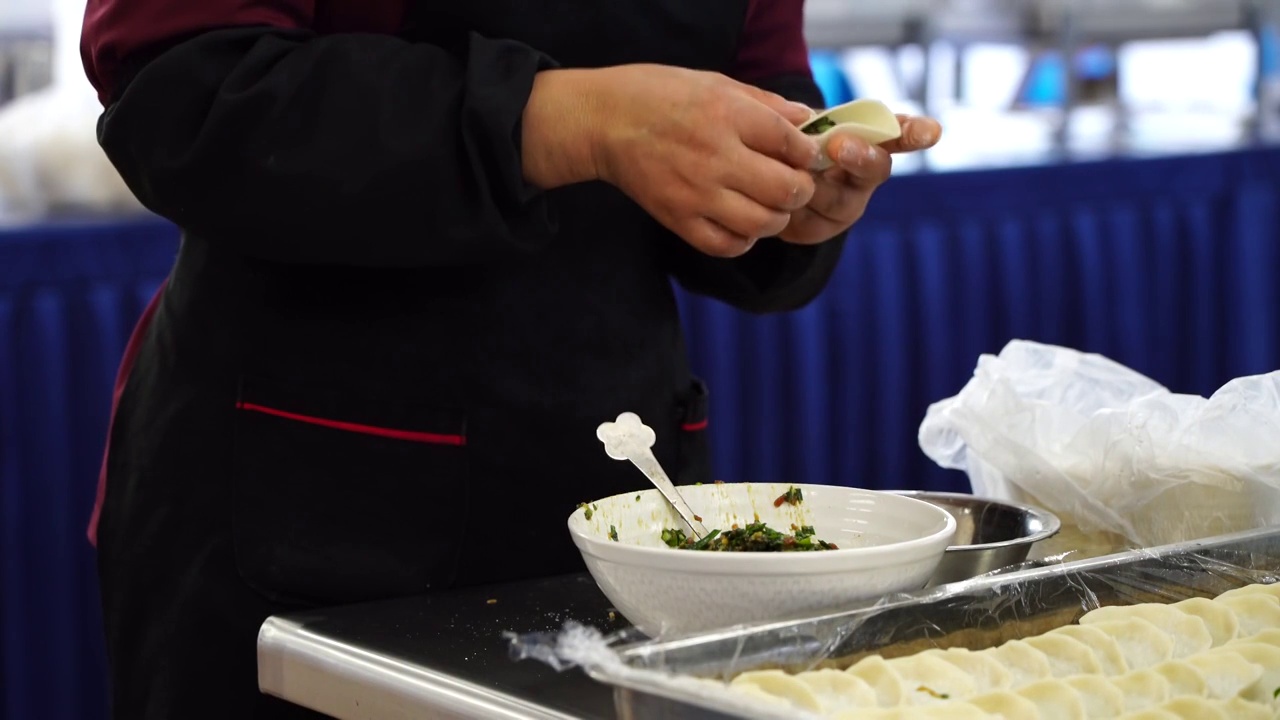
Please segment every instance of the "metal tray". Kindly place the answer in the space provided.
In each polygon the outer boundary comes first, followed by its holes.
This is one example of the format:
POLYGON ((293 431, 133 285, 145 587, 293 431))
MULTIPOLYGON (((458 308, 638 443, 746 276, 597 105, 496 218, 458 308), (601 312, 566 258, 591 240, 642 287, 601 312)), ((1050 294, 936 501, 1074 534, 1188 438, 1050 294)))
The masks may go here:
POLYGON ((773 667, 796 671, 822 667, 844 668, 870 652, 893 658, 931 647, 985 648, 1075 622, 1083 613, 1098 606, 1175 601, 1196 596, 1210 597, 1246 584, 1276 582, 1280 573, 1280 528, 1269 528, 1227 536, 987 576, 889 599, 870 606, 805 621, 773 624, 669 641, 647 641, 615 646, 617 661, 584 666, 590 677, 613 686, 619 717, 705 718, 728 717, 770 719, 778 716, 750 708, 727 711, 721 697, 700 692, 687 682, 687 676, 727 679, 745 671, 773 667))

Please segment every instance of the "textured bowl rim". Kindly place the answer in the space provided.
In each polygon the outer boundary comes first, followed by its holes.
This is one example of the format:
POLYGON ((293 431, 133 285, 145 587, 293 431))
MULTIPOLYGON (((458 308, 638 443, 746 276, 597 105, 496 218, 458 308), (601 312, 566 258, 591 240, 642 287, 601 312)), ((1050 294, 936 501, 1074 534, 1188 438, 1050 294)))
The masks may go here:
POLYGON ((895 490, 886 492, 916 499, 931 497, 942 499, 956 499, 982 502, 1009 507, 1023 512, 1042 521, 1044 528, 1038 532, 1014 539, 990 543, 959 545, 952 545, 947 548, 947 553, 974 552, 1023 545, 1032 545, 1057 535, 1061 530, 1061 519, 1054 513, 1048 510, 1034 505, 970 494, 962 493, 913 490, 895 490))
MULTIPOLYGON (((581 507, 570 514, 567 523, 572 538, 581 553, 603 561, 636 567, 649 567, 675 572, 692 572, 715 575, 802 575, 847 572, 883 567, 890 564, 913 562, 932 555, 941 560, 959 525, 950 513, 934 504, 899 494, 833 485, 763 482, 723 483, 732 486, 788 485, 805 490, 810 488, 839 491, 869 497, 879 502, 900 503, 900 507, 908 507, 925 517, 934 516, 942 520, 941 528, 925 536, 867 547, 853 547, 813 553, 725 553, 679 552, 671 549, 612 542, 582 532, 573 526, 574 518, 583 513, 581 507)), ((595 500, 595 503, 636 495, 634 491, 595 500)), ((658 493, 655 487, 637 492, 658 493)))

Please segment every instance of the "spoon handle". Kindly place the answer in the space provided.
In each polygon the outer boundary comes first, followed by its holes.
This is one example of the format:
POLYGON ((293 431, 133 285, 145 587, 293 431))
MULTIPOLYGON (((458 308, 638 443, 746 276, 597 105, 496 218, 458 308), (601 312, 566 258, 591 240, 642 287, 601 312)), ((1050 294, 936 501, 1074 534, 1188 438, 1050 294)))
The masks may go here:
POLYGON ((629 454, 628 458, 659 490, 689 527, 698 539, 705 537, 708 531, 678 492, 672 481, 668 477, 651 451, 638 449, 629 454))
POLYGON ((604 445, 607 455, 616 460, 628 460, 644 474, 673 507, 698 539, 705 538, 707 531, 691 508, 683 499, 661 466, 651 449, 656 441, 656 433, 634 413, 624 412, 617 417, 616 421, 602 423, 597 429, 597 437, 604 445))

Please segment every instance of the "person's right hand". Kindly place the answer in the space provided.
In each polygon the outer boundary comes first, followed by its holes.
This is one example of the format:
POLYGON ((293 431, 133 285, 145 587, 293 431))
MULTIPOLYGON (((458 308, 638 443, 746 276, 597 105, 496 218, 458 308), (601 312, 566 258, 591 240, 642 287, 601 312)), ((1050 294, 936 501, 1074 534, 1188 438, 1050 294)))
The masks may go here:
POLYGON ((756 239, 775 235, 787 227, 791 212, 805 207, 814 193, 814 179, 810 170, 820 151, 816 142, 795 127, 810 116, 810 109, 719 74, 657 65, 629 65, 594 71, 588 113, 594 120, 591 130, 593 161, 597 177, 618 187, 663 225, 705 254, 732 258, 746 253, 756 239))
POLYGON ((595 134, 595 166, 601 180, 616 185, 656 219, 699 250, 725 259, 744 254, 758 238, 773 236, 787 227, 792 211, 804 208, 815 190, 810 168, 818 157, 818 144, 795 127, 809 117, 809 108, 718 74, 656 65, 625 65, 600 71, 599 124, 595 134))

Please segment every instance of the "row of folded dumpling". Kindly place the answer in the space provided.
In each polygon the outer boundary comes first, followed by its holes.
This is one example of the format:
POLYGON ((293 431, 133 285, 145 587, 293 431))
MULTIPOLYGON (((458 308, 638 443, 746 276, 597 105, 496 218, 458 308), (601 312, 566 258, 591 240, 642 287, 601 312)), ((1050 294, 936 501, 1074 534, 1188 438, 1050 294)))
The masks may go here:
POLYGON ((1167 605, 1154 603, 1100 608, 1084 615, 1078 623, 986 650, 934 649, 892 660, 870 655, 847 670, 815 670, 792 675, 776 670, 743 673, 729 687, 754 701, 841 720, 889 718, 1002 718, 1006 720, 1081 720, 1124 718, 1151 720, 1178 718, 1249 720, 1280 720, 1275 697, 1280 690, 1280 585, 1252 585, 1227 592, 1214 599, 1195 598, 1167 605))

